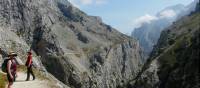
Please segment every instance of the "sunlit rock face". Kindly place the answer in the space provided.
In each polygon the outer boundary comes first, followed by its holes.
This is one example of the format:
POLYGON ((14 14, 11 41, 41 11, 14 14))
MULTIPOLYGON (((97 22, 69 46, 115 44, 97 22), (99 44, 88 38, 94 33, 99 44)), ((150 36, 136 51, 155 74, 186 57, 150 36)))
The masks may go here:
POLYGON ((22 65, 25 61, 26 51, 31 48, 34 52, 35 62, 37 66, 44 66, 48 72, 52 74, 58 79, 67 85, 73 88, 114 88, 122 86, 126 84, 130 80, 134 78, 139 71, 143 62, 142 53, 138 42, 135 40, 117 31, 110 26, 103 23, 99 17, 89 16, 83 12, 73 6, 66 0, 1 0, 0 3, 0 40, 0 44, 4 49, 6 53, 10 48, 18 53, 19 53, 19 61, 22 65))

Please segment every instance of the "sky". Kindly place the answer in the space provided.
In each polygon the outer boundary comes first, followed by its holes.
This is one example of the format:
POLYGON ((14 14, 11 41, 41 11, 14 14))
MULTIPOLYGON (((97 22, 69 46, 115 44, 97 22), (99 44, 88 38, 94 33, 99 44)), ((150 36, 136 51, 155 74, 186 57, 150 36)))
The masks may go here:
POLYGON ((167 7, 179 4, 187 5, 193 1, 194 0, 69 0, 72 4, 83 11, 89 15, 96 16, 98 16, 102 18, 103 22, 109 25, 110 25, 122 33, 130 35, 134 28, 138 26, 137 20, 145 19, 145 17, 152 19, 155 19, 150 17, 152 15, 157 15, 155 14, 167 7))

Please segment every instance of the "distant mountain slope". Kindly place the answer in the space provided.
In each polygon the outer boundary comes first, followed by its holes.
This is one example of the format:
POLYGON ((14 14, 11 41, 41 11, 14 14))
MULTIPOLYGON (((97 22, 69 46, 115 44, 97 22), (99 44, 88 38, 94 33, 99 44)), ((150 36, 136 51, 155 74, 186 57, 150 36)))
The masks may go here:
MULTIPOLYGON (((189 15, 184 17, 177 21, 173 23, 173 25, 169 27, 165 30, 162 32, 157 44, 154 49, 149 59, 145 65, 144 64, 143 69, 138 76, 134 81, 129 83, 134 87, 137 88, 199 88, 199 73, 200 45, 200 35, 200 13, 198 9, 199 8, 195 8, 197 9, 189 15)), ((199 6, 199 2, 196 6, 197 7, 199 6)))
MULTIPOLYGON (((175 26, 173 27, 178 27, 177 30, 167 30, 167 35, 163 32, 163 33, 158 44, 160 44, 161 46, 160 48, 159 46, 158 52, 162 52, 163 49, 165 49, 165 47, 163 47, 162 48, 162 43, 166 44, 166 42, 162 42, 162 38, 166 39, 167 38, 163 36, 171 36, 164 41, 167 41, 171 48, 166 53, 161 56, 158 60, 160 64, 160 69, 158 72, 159 78, 161 82, 160 87, 161 88, 178 88, 176 87, 185 88, 198 88, 199 84, 199 70, 200 46, 199 48, 200 42, 199 43, 200 37, 200 14, 198 13, 199 14, 195 14, 188 18, 186 18, 182 21, 186 21, 187 22, 182 24, 184 25, 179 26, 175 26)), ((179 25, 179 23, 175 24, 173 25, 179 25)))
POLYGON ((183 16, 188 15, 192 12, 195 11, 196 6, 199 1, 200 0, 193 0, 193 2, 186 6, 184 10, 178 15, 178 19, 179 19, 183 16))
POLYGON ((149 57, 148 56, 152 50, 154 45, 156 44, 159 38, 161 31, 168 27, 169 26, 177 19, 181 18, 183 16, 187 15, 193 11, 194 11, 196 4, 197 3, 196 0, 194 2, 187 6, 179 5, 181 4, 173 6, 169 7, 168 7, 160 12, 154 17, 157 19, 152 20, 148 23, 146 23, 142 24, 139 28, 135 28, 133 32, 132 31, 132 36, 137 39, 138 39, 141 46, 144 52, 145 56, 149 57))

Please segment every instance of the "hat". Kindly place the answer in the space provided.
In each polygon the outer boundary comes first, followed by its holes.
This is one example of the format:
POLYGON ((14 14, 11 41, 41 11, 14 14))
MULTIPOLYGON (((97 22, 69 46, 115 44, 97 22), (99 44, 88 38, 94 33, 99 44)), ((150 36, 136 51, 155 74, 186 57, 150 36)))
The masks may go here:
POLYGON ((26 53, 33 54, 31 53, 33 52, 29 51, 26 53))
POLYGON ((12 52, 9 52, 8 56, 17 56, 17 55, 14 51, 10 51, 12 52))

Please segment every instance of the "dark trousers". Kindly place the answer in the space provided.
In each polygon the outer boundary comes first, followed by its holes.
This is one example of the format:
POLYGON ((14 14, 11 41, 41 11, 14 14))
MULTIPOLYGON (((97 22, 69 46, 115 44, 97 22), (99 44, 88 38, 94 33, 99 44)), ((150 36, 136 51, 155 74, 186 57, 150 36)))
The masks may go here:
POLYGON ((29 80, 30 78, 30 73, 33 77, 33 81, 35 78, 35 76, 32 70, 32 65, 29 67, 27 67, 27 79, 25 80, 29 80))
POLYGON ((8 72, 7 74, 7 78, 9 82, 15 82, 16 80, 16 74, 12 73, 11 73, 14 78, 15 79, 11 79, 10 75, 9 74, 8 72))

